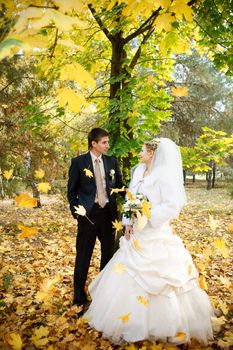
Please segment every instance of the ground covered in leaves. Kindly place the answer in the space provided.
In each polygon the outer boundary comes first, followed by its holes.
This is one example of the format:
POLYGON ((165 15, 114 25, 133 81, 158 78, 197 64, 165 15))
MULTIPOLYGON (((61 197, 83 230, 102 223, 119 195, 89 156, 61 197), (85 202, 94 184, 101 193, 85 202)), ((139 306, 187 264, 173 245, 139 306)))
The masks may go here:
MULTIPOLYGON (((73 270, 75 255, 76 223, 69 213, 67 202, 56 196, 42 196, 42 209, 36 209, 19 208, 12 200, 0 201, 0 287, 1 291, 0 300, 0 349, 25 349, 29 350, 42 349, 52 350, 61 349, 75 350, 116 349, 140 350, 153 349, 229 349, 233 342, 233 334, 230 323, 232 312, 230 301, 232 294, 232 285, 230 281, 232 277, 232 264, 229 251, 233 229, 233 203, 226 190, 221 188, 207 191, 203 188, 187 188, 189 203, 176 221, 172 224, 176 235, 180 235, 191 254, 200 273, 200 281, 201 287, 207 290, 218 318, 215 322, 215 340, 206 347, 202 347, 194 342, 187 346, 174 346, 155 343, 145 341, 124 346, 114 346, 100 335, 97 331, 90 329, 85 320, 76 318, 76 311, 72 304, 72 288, 73 270), (20 238, 19 224, 29 226, 38 227, 38 231, 34 236, 27 238, 20 238)), ((99 246, 97 242, 90 268, 88 282, 98 273, 99 263, 99 246)))

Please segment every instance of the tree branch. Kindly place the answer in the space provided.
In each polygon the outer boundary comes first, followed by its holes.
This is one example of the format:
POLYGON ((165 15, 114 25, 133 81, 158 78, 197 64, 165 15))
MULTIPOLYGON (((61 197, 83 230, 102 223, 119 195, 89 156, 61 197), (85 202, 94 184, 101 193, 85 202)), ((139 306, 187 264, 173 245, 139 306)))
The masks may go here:
POLYGON ((89 2, 88 7, 90 10, 97 23, 98 23, 101 29, 106 36, 110 41, 111 42, 115 41, 114 40, 114 37, 112 36, 99 17, 96 13, 96 12, 92 4, 90 3, 89 2))
POLYGON ((56 31, 54 44, 52 48, 51 54, 50 55, 50 59, 52 59, 57 43, 58 37, 58 28, 56 28, 56 31))
POLYGON ((154 27, 151 27, 148 31, 146 35, 145 35, 134 56, 129 66, 132 70, 134 68, 137 63, 138 60, 141 54, 141 51, 142 45, 146 43, 146 42, 149 38, 155 29, 154 27))
POLYGON ((149 30, 152 26, 154 22, 154 21, 159 14, 161 7, 158 8, 160 9, 158 9, 152 13, 152 15, 138 28, 135 32, 131 34, 127 37, 123 39, 123 43, 125 44, 134 38, 143 33, 147 30, 149 30))

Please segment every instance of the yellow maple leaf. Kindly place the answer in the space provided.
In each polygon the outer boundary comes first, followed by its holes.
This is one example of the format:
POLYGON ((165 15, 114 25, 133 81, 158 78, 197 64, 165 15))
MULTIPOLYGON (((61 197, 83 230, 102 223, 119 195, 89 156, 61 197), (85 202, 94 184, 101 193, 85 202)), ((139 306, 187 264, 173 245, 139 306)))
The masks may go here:
POLYGON ((8 180, 12 177, 13 171, 13 169, 8 170, 10 171, 5 170, 3 173, 3 176, 8 180))
POLYGON ((122 323, 126 324, 124 323, 128 323, 131 315, 131 313, 128 313, 128 314, 121 316, 118 317, 118 320, 119 318, 122 322, 122 323))
POLYGON ((178 97, 187 96, 188 94, 188 88, 186 87, 176 87, 178 88, 172 87, 171 90, 171 94, 174 96, 178 97))
POLYGON ((132 193, 127 189, 126 190, 127 196, 129 200, 134 200, 134 197, 132 193))
POLYGON ((187 333, 181 332, 177 332, 175 336, 175 340, 176 340, 180 341, 185 342, 187 337, 186 334, 187 333))
POLYGON ((68 105, 68 107, 72 112, 76 113, 80 112, 82 106, 86 106, 87 104, 87 102, 84 96, 77 92, 76 92, 69 88, 65 87, 60 89, 59 88, 57 98, 61 107, 66 107, 64 106, 68 105))
POLYGON ((233 233, 233 224, 229 224, 227 227, 227 230, 231 233, 233 233))
POLYGON ((74 206, 75 210, 75 214, 82 215, 80 216, 85 216, 86 214, 86 208, 85 210, 84 206, 80 205, 78 207, 74 206))
POLYGON ((40 192, 47 193, 50 189, 51 191, 51 186, 50 184, 46 182, 42 182, 42 183, 37 184, 38 191, 40 192))
POLYGON ((27 237, 31 237, 35 235, 38 231, 38 227, 27 227, 21 224, 19 224, 18 227, 22 232, 16 236, 18 237, 16 238, 21 239, 27 237))
POLYGON ((166 9, 171 5, 171 0, 161 0, 161 6, 166 9))
POLYGON ((64 13, 68 13, 73 11, 74 10, 79 13, 83 10, 84 5, 83 1, 79 0, 65 0, 67 1, 61 0, 54 0, 54 3, 59 6, 59 10, 64 13))
POLYGON ((86 168, 83 169, 85 170, 83 170, 86 176, 90 178, 93 177, 93 174, 91 170, 86 168))
POLYGON ((219 306, 225 316, 228 314, 229 310, 228 306, 226 302, 219 302, 219 306))
POLYGON ((208 289, 207 283, 205 278, 202 274, 199 278, 199 282, 200 288, 201 288, 207 291, 208 289))
POLYGON ((114 270, 115 272, 120 274, 123 273, 124 273, 126 268, 124 264, 120 262, 116 263, 114 266, 114 270))
POLYGON ((55 284, 60 281, 60 275, 55 275, 55 277, 51 279, 47 278, 45 279, 40 287, 40 291, 37 292, 36 296, 36 300, 41 301, 45 301, 50 299, 54 292, 55 284))
POLYGON ((33 334, 31 337, 31 339, 33 343, 36 347, 44 347, 48 342, 49 341, 47 337, 49 335, 49 331, 48 327, 41 326, 38 328, 34 329, 33 334))
POLYGON ((171 11, 174 12, 177 19, 181 19, 182 20, 184 15, 184 17, 185 19, 190 22, 193 20, 193 12, 190 6, 187 5, 187 4, 189 0, 174 0, 170 8, 171 11))
POLYGON ((139 296, 136 297, 139 302, 146 307, 148 307, 149 303, 149 300, 144 298, 145 297, 139 296))
POLYGON ((44 177, 45 173, 45 171, 43 169, 39 168, 39 169, 35 171, 34 176, 36 179, 42 179, 44 177))
POLYGON ((123 188, 115 188, 111 189, 111 196, 113 193, 117 193, 126 191, 125 188, 125 186, 121 187, 123 188))
POLYGON ((219 250, 223 257, 227 258, 229 254, 229 249, 226 245, 224 240, 220 237, 216 237, 214 243, 215 241, 215 247, 219 250))
POLYGON ((4 337, 5 341, 15 350, 21 350, 23 347, 23 343, 21 337, 18 333, 10 332, 11 333, 7 333, 4 337))
POLYGON ((172 28, 172 24, 175 20, 175 18, 172 14, 168 13, 163 13, 158 16, 155 21, 156 31, 159 33, 161 33, 163 29, 164 30, 167 32, 170 32, 172 28))
POLYGON ((123 226, 121 221, 114 220, 116 221, 114 222, 112 222, 113 228, 117 231, 115 232, 122 231, 123 230, 123 226))
POLYGON ((209 225, 210 227, 213 231, 214 233, 219 225, 219 220, 215 220, 210 214, 209 217, 209 225))
POLYGON ((77 81, 80 85, 81 87, 85 88, 87 85, 91 87, 91 88, 95 88, 95 81, 92 77, 81 65, 76 62, 74 62, 74 63, 63 66, 61 70, 61 79, 64 80, 73 80, 77 81))
POLYGON ((15 197, 15 200, 19 207, 30 208, 36 207, 37 205, 37 199, 32 197, 27 193, 23 193, 18 196, 15 197))
POLYGON ((151 216, 151 205, 148 201, 144 200, 142 203, 142 214, 146 216, 148 218, 152 217, 151 216))

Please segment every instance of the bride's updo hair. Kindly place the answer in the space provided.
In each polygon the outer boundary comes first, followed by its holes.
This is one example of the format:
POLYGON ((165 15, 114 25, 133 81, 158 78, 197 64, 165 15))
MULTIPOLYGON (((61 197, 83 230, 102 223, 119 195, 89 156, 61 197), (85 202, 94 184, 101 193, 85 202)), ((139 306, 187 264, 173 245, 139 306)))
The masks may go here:
POLYGON ((157 148, 160 141, 157 137, 156 139, 152 139, 154 140, 144 142, 144 144, 146 147, 148 152, 154 152, 157 148))

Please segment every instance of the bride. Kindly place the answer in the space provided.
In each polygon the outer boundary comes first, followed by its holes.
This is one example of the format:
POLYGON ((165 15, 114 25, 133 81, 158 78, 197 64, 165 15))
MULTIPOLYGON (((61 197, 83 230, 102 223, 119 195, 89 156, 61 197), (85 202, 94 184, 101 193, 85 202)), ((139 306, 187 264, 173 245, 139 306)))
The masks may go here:
POLYGON ((179 148, 174 142, 165 137, 144 143, 140 156, 141 161, 134 170, 129 190, 134 195, 138 193, 145 195, 151 204, 151 215, 145 227, 140 230, 137 221, 123 217, 123 223, 126 227, 125 234, 120 240, 120 247, 111 260, 89 286, 92 301, 89 308, 84 316, 92 327, 101 332, 103 337, 110 339, 113 343, 134 342, 146 339, 177 344, 188 343, 192 337, 203 343, 207 343, 209 339, 213 339, 211 321, 213 311, 206 293, 199 287, 198 274, 191 257, 178 236, 173 234, 169 221, 177 217, 186 202, 186 195, 183 187, 182 164, 179 148))

